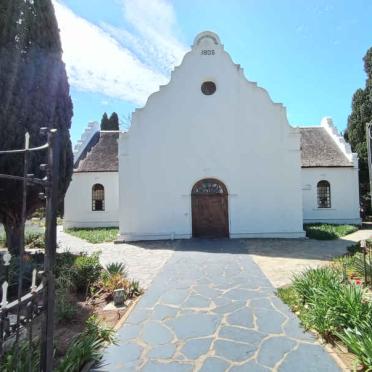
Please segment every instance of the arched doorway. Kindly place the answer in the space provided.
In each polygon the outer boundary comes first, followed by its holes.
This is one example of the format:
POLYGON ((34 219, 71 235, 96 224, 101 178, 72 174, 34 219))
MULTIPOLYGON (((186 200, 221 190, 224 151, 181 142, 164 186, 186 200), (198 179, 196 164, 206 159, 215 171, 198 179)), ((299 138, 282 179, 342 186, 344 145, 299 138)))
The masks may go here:
POLYGON ((229 237, 228 210, 228 195, 226 186, 223 183, 216 179, 204 179, 197 182, 193 187, 191 196, 192 202, 192 231, 194 237, 220 237, 229 237))

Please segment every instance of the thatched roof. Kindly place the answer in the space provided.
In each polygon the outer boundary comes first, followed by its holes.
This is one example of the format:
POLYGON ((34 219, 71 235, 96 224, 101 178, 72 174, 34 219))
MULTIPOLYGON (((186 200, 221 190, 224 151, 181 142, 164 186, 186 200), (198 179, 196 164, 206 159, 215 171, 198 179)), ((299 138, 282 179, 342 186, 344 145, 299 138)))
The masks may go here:
POLYGON ((320 127, 311 127, 307 128, 300 128, 301 134, 301 162, 302 167, 352 167, 353 165, 344 154, 324 128, 320 127))
POLYGON ((75 164, 75 172, 118 172, 118 145, 119 131, 100 131, 94 136, 80 158, 75 164))
MULTIPOLYGON (((352 167, 353 165, 339 148, 331 137, 324 128, 318 127, 300 128, 301 134, 301 167, 352 167)), ((96 133, 80 157, 75 164, 75 172, 118 172, 118 145, 119 131, 102 131, 96 133)))

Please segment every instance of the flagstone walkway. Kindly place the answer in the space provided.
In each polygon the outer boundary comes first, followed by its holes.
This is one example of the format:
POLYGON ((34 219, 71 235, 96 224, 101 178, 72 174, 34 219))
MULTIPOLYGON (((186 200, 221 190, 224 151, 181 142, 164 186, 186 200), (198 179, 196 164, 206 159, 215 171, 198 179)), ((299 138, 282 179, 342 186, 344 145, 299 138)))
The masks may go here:
POLYGON ((177 249, 131 313, 123 327, 118 332, 118 345, 112 345, 106 350, 102 367, 93 369, 96 371, 189 371, 234 371, 339 371, 340 369, 330 355, 319 345, 310 334, 303 332, 296 317, 275 295, 272 285, 249 255, 242 241, 234 240, 191 240, 179 242, 177 249))

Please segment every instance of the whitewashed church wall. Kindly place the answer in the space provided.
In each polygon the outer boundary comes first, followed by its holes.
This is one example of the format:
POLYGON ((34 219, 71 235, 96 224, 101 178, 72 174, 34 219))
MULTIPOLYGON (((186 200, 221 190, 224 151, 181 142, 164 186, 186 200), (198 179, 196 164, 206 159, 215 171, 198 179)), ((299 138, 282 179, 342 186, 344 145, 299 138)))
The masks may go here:
POLYGON ((359 206, 358 169, 355 167, 343 168, 302 168, 302 181, 304 217, 304 223, 309 223, 316 222, 341 224, 345 223, 356 224, 361 224, 359 206), (331 208, 318 208, 317 199, 317 183, 322 180, 327 180, 330 184, 331 208))
POLYGON ((118 202, 119 198, 118 191, 118 172, 82 172, 80 173, 74 173, 65 197, 64 228, 79 227, 103 227, 118 226, 118 202), (92 188, 94 184, 102 184, 104 187, 105 203, 105 211, 92 211, 92 188))
POLYGON ((121 240, 188 238, 192 236, 191 192, 193 185, 199 180, 205 178, 215 178, 223 182, 228 189, 230 237, 304 237, 303 228, 300 153, 300 134, 298 129, 289 126, 285 108, 280 104, 273 103, 266 91, 246 79, 240 66, 234 64, 221 45, 214 42, 213 37, 206 37, 201 39, 185 57, 182 64, 174 70, 169 84, 150 96, 145 107, 134 112, 132 119, 132 125, 128 133, 121 134, 119 141, 120 225, 121 240), (203 95, 200 88, 202 83, 209 80, 215 82, 218 90, 211 96, 203 95))

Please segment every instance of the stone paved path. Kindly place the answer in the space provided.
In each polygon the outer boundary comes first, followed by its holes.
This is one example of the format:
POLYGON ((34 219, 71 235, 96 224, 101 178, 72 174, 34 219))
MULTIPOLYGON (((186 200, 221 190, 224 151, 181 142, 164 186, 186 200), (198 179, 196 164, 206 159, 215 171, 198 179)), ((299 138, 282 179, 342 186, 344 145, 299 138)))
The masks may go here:
POLYGON ((118 332, 118 346, 112 345, 106 351, 102 367, 93 369, 97 371, 133 371, 138 370, 147 372, 190 371, 232 371, 336 371, 340 370, 332 358, 321 346, 317 344, 311 335, 302 331, 295 316, 289 310, 274 294, 274 288, 248 254, 242 241, 232 240, 192 240, 179 242, 177 250, 165 265, 148 290, 131 313, 123 327, 118 332))
POLYGON ((69 234, 63 232, 62 226, 58 226, 57 240, 59 245, 58 251, 61 252, 68 250, 75 253, 85 252, 91 254, 95 252, 100 252, 100 263, 105 266, 110 263, 115 262, 121 262, 125 263, 128 276, 132 279, 139 281, 142 288, 147 289, 152 281, 163 267, 167 260, 172 256, 177 245, 177 242, 166 241, 160 242, 147 242, 140 244, 115 244, 111 242, 98 244, 93 244, 69 234))

